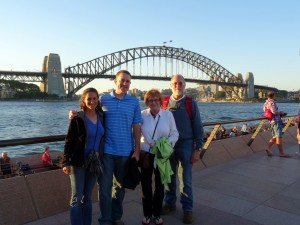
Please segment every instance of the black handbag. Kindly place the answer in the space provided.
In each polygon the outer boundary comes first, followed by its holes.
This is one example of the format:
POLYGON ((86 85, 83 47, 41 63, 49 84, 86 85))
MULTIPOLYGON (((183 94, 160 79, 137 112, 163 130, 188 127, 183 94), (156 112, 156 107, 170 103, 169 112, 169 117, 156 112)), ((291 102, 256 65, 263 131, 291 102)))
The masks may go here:
POLYGON ((91 173, 97 176, 98 176, 103 173, 103 169, 102 164, 95 151, 91 151, 88 156, 88 157, 85 158, 84 167, 91 173))
MULTIPOLYGON (((101 162, 98 156, 95 151, 95 150, 92 150, 85 159, 84 162, 84 166, 90 173, 95 175, 98 176, 102 174, 103 172, 103 167, 101 162)), ((96 136, 95 134, 94 145, 94 149, 95 149, 95 145, 96 137, 98 133, 98 125, 97 123, 96 136)))

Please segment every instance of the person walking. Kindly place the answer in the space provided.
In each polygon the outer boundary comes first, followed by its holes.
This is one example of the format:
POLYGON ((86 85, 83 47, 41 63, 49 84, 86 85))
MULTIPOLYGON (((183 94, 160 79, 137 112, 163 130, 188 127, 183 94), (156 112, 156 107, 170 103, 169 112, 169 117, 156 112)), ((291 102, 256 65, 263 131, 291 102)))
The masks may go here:
POLYGON ((154 224, 159 225, 163 224, 163 220, 161 217, 162 207, 164 195, 164 186, 162 183, 158 166, 154 162, 154 154, 151 153, 151 149, 157 140, 163 137, 166 137, 173 148, 179 136, 176 126, 174 118, 170 111, 162 110, 161 107, 163 100, 161 93, 155 89, 151 89, 144 95, 144 102, 149 108, 142 111, 142 115, 143 123, 141 129, 142 133, 141 142, 141 155, 145 156, 140 158, 141 162, 141 175, 142 195, 143 211, 144 217, 141 224, 146 225, 150 224, 152 219, 153 219, 154 224), (153 194, 152 187, 152 180, 153 172, 155 177, 155 189, 153 194))
POLYGON ((266 110, 270 110, 272 114, 272 118, 270 118, 270 128, 272 136, 272 137, 269 141, 266 151, 268 156, 273 156, 272 147, 275 142, 278 148, 279 152, 279 157, 290 157, 290 155, 285 153, 283 149, 282 139, 283 133, 282 134, 283 124, 281 118, 283 116, 287 114, 283 112, 278 110, 278 106, 274 100, 275 95, 274 92, 270 91, 267 94, 267 99, 263 106, 264 113, 266 110))
POLYGON ((77 116, 71 119, 65 141, 64 151, 63 172, 70 176, 71 186, 70 216, 71 224, 74 225, 92 225, 92 192, 98 178, 98 174, 91 173, 89 169, 90 165, 87 166, 85 163, 92 154, 96 154, 98 160, 98 156, 103 150, 103 139, 104 135, 103 120, 103 114, 99 102, 99 96, 97 90, 93 88, 88 88, 83 91, 80 107, 82 110, 77 116))
POLYGON ((170 159, 172 169, 175 174, 171 177, 171 182, 165 192, 165 199, 164 197, 165 204, 163 207, 163 213, 166 214, 176 210, 176 174, 178 170, 178 177, 180 184, 180 201, 182 205, 183 215, 183 223, 188 224, 192 223, 193 219, 193 202, 192 179, 192 167, 200 158, 200 153, 202 149, 204 133, 199 110, 196 102, 189 97, 185 96, 185 89, 186 85, 183 75, 177 74, 171 77, 171 83, 172 95, 164 99, 163 107, 172 112, 175 120, 177 129, 179 133, 179 138, 174 147, 174 152, 170 159))

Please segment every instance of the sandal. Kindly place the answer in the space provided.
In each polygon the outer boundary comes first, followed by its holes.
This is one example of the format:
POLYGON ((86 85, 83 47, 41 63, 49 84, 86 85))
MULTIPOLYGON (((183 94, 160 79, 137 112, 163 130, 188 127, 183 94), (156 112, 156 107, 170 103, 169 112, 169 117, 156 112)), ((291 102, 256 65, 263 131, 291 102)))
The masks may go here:
POLYGON ((155 216, 154 219, 154 224, 158 225, 162 225, 164 223, 163 219, 159 216, 155 216))
POLYGON ((144 225, 149 225, 151 222, 151 218, 147 216, 143 218, 142 223, 144 225))
POLYGON ((270 150, 266 149, 265 151, 266 151, 268 157, 269 155, 269 157, 273 156, 273 154, 270 150))
POLYGON ((279 155, 279 157, 282 157, 288 158, 292 157, 288 154, 283 154, 285 155, 279 155))

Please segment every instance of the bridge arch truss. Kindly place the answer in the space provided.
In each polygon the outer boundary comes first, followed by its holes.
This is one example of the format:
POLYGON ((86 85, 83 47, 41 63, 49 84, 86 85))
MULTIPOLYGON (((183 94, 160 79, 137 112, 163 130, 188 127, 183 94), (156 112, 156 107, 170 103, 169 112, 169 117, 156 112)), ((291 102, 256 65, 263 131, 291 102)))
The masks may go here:
POLYGON ((233 95, 239 98, 239 88, 246 88, 242 78, 236 76, 220 65, 207 57, 185 49, 165 46, 147 46, 128 49, 105 55, 87 62, 70 67, 65 68, 65 72, 63 76, 65 79, 65 89, 68 90, 68 95, 73 95, 83 87, 96 78, 114 78, 114 70, 123 68, 129 70, 132 74, 132 80, 136 77, 139 79, 148 79, 169 80, 172 74, 179 73, 183 74, 187 80, 201 83, 201 80, 206 82, 204 83, 219 83, 222 88, 231 96, 233 95), (148 73, 150 69, 151 74, 148 73))

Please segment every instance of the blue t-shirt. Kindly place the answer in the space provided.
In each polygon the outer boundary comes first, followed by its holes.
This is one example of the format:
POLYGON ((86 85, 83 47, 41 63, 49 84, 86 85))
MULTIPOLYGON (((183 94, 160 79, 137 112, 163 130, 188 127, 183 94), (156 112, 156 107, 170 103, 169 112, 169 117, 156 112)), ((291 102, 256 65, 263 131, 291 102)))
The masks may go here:
POLYGON ((99 116, 98 115, 97 122, 95 125, 88 117, 85 117, 85 119, 87 126, 87 133, 88 131, 86 147, 84 153, 85 156, 89 156, 87 155, 93 150, 95 150, 95 152, 99 153, 99 148, 101 139, 104 133, 104 129, 101 123, 99 116))
POLYGON ((134 143, 133 138, 132 125, 135 124, 142 123, 141 112, 138 100, 134 97, 127 94, 121 100, 115 97, 112 93, 104 95, 100 97, 101 106, 104 113, 104 124, 106 136, 105 137, 104 153, 115 155, 124 156, 129 156, 131 151, 134 149, 134 143))

